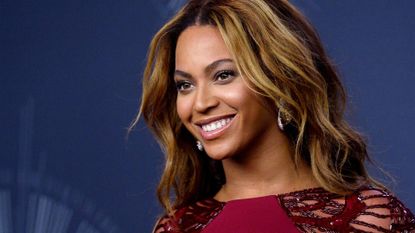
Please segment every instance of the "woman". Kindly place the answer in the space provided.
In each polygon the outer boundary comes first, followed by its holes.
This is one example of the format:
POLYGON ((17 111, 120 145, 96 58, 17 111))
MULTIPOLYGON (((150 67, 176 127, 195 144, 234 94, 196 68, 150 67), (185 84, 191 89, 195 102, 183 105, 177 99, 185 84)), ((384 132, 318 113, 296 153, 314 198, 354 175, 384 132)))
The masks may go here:
POLYGON ((380 232, 415 232, 415 219, 411 212, 381 185, 369 176, 364 164, 368 157, 365 141, 344 120, 345 93, 338 76, 326 55, 316 33, 300 13, 287 0, 191 0, 156 34, 150 46, 148 61, 144 76, 142 101, 139 115, 143 116, 164 149, 166 156, 166 165, 157 194, 167 214, 157 222, 154 232, 380 232), (171 201, 172 191, 175 198, 171 201))

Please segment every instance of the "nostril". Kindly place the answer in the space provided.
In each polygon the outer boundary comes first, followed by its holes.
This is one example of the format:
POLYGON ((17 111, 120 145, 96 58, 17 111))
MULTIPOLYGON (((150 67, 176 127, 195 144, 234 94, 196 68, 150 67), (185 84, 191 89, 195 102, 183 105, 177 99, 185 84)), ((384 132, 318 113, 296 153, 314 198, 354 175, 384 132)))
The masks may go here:
POLYGON ((194 109, 199 112, 205 112, 219 105, 219 100, 214 96, 206 94, 199 94, 201 95, 197 95, 194 105, 194 109))

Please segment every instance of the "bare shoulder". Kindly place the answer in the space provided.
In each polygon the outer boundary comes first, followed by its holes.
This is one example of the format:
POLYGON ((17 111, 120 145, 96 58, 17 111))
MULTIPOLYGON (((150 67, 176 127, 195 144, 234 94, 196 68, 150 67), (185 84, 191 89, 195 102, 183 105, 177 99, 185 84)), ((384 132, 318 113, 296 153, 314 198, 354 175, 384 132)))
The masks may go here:
POLYGON ((412 213, 398 198, 388 191, 372 187, 366 187, 354 193, 361 202, 365 204, 366 208, 362 212, 357 214, 356 218, 350 223, 354 228, 365 231, 376 232, 415 232, 415 219, 412 213))

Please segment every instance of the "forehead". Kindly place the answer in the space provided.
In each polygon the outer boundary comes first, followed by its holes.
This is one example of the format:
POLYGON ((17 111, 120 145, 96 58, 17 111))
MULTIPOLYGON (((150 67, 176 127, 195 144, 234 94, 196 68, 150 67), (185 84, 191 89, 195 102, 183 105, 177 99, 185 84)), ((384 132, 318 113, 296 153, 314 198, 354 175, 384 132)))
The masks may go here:
POLYGON ((231 54, 227 48, 219 31, 215 26, 206 25, 204 26, 191 26, 185 29, 180 35, 177 42, 175 55, 176 67, 189 68, 198 65, 207 65, 213 61, 227 58, 231 58, 231 54))

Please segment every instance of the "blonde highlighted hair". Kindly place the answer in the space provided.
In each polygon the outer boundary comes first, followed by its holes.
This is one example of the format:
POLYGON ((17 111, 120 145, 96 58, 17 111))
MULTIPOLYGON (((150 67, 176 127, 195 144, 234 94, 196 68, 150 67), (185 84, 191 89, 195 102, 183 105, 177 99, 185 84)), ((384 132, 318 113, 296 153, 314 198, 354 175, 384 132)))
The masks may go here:
POLYGON ((164 208, 169 211, 178 206, 183 205, 214 195, 225 181, 221 162, 211 160, 205 153, 197 151, 194 138, 185 128, 177 115, 175 102, 177 93, 173 78, 176 42, 181 32, 191 25, 211 25, 218 28, 228 48, 234 56, 237 68, 252 89, 269 101, 276 110, 281 108, 285 115, 292 119, 285 132, 295 146, 294 162, 304 160, 311 167, 313 174, 322 187, 334 193, 345 194, 357 189, 364 185, 377 183, 369 177, 365 165, 368 155, 364 139, 348 125, 344 118, 346 95, 338 76, 323 48, 317 34, 301 13, 285 0, 191 0, 168 22, 159 31, 154 37, 149 48, 148 60, 144 74, 141 106, 137 117, 132 124, 133 127, 142 115, 163 148, 166 158, 165 168, 158 189, 158 197, 164 208), (171 199, 173 191, 175 199, 171 199))

